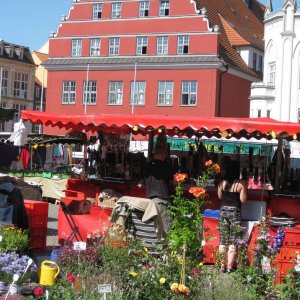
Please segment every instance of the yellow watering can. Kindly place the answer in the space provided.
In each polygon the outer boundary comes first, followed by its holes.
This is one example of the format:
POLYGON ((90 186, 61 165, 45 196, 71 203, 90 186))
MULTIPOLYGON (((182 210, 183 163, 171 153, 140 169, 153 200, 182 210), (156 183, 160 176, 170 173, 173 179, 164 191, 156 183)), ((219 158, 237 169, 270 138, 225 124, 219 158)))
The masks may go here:
POLYGON ((41 265, 40 276, 40 284, 43 285, 47 286, 51 286, 56 283, 56 279, 60 271, 60 269, 58 265, 55 262, 46 260, 44 261, 43 261, 41 265))

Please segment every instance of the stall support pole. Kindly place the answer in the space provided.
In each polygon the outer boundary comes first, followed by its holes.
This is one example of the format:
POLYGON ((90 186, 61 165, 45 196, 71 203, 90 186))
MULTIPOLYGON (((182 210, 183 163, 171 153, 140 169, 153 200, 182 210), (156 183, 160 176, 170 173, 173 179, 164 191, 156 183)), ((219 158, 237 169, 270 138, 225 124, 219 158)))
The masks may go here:
POLYGON ((281 183, 282 175, 282 170, 281 166, 282 162, 282 154, 281 156, 283 145, 283 139, 284 138, 280 137, 278 139, 277 157, 277 159, 275 177, 275 192, 279 192, 281 183))
POLYGON ((148 152, 148 159, 149 161, 152 157, 153 149, 154 133, 152 129, 149 134, 148 152))

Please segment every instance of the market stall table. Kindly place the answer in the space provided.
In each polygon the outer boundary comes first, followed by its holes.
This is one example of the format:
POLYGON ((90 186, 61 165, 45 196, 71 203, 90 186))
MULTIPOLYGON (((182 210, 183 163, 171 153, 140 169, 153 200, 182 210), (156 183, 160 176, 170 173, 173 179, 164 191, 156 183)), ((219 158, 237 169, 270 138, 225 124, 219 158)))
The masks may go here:
POLYGON ((41 186, 43 193, 43 197, 58 199, 65 196, 66 185, 68 180, 69 179, 64 179, 56 178, 58 179, 53 178, 35 177, 24 177, 24 181, 28 183, 32 183, 33 185, 37 185, 41 186))

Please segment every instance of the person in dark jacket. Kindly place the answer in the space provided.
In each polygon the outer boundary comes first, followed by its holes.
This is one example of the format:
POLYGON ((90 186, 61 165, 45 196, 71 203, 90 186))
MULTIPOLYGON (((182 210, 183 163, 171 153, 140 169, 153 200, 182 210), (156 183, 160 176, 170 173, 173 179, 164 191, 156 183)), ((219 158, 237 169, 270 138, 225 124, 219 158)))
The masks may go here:
POLYGON ((159 211, 161 216, 164 229, 164 235, 166 236, 170 230, 172 219, 170 215, 167 211, 167 208, 170 202, 170 191, 172 180, 172 169, 170 168, 170 164, 166 161, 167 155, 167 150, 164 144, 157 144, 155 148, 155 152, 153 158, 144 165, 142 172, 142 179, 138 185, 145 184, 146 190, 146 197, 154 201, 159 211))

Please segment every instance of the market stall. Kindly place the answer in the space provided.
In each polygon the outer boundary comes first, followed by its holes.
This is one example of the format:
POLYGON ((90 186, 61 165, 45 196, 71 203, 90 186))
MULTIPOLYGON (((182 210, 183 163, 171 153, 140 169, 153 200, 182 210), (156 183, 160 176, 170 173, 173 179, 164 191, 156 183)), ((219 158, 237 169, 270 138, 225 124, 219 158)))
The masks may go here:
MULTIPOLYGON (((163 134, 173 137, 173 136, 189 138, 194 137, 198 140, 203 137, 232 138, 243 138, 247 139, 254 138, 258 140, 263 138, 267 140, 278 139, 278 153, 282 152, 282 143, 283 139, 289 141, 296 140, 300 140, 300 124, 296 123, 281 122, 266 118, 229 118, 189 117, 138 115, 72 115, 49 113, 44 113, 32 111, 22 111, 22 119, 37 123, 42 123, 49 126, 57 126, 60 128, 82 130, 98 133, 125 135, 149 135, 149 157, 151 156, 153 145, 153 137, 163 134)), ((249 209, 255 212, 255 216, 250 216, 254 221, 263 216, 268 208, 272 208, 275 214, 284 209, 285 199, 279 197, 275 193, 273 197, 263 189, 249 191, 249 209)), ((136 196, 137 190, 135 181, 126 179, 135 179, 125 175, 116 180, 113 178, 104 176, 89 179, 94 185, 98 187, 98 192, 106 188, 113 188, 122 193, 128 195, 136 196)), ((282 185, 283 179, 282 156, 278 155, 277 159, 273 162, 273 166, 276 170, 275 192, 279 192, 282 185)), ((213 187, 208 191, 211 200, 209 208, 218 208, 219 203, 216 196, 216 191, 213 187)), ((73 182, 72 189, 84 193, 82 182, 73 182)), ((300 210, 293 211, 294 217, 300 220, 300 210)), ((295 205, 298 206, 299 195, 295 195, 293 200, 289 199, 289 201, 295 201, 295 205)), ((143 195, 144 190, 139 190, 139 195, 143 195)), ((114 149, 118 152, 118 147, 114 149)), ((122 154, 120 161, 122 163, 122 154)), ((105 146, 109 145, 104 143, 105 146)))

